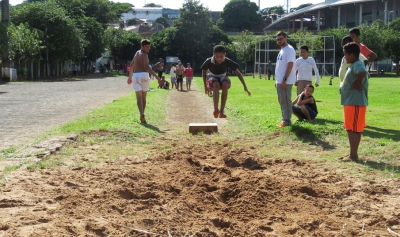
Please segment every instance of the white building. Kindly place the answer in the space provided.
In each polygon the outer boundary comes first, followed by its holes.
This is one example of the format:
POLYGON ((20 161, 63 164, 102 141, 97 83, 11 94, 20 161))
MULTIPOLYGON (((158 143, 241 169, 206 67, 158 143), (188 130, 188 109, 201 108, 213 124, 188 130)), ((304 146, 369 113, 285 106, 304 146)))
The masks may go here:
POLYGON ((132 11, 129 12, 122 15, 121 20, 126 21, 130 19, 136 18, 137 19, 144 19, 148 21, 146 22, 153 22, 158 18, 163 17, 163 8, 161 7, 147 7, 143 8, 132 8, 132 11))

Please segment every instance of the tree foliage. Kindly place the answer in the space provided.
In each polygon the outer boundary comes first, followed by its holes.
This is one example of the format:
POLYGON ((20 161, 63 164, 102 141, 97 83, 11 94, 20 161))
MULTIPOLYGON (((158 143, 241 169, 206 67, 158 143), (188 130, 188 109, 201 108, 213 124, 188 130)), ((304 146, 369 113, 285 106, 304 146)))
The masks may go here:
POLYGON ((278 5, 280 6, 275 6, 268 9, 268 14, 272 14, 281 15, 285 13, 285 11, 282 5, 278 5))
POLYGON ((254 46, 255 48, 254 36, 252 32, 245 30, 237 37, 233 43, 235 50, 237 53, 238 58, 242 61, 246 68, 247 61, 248 62, 254 60, 254 52, 255 54, 254 46))
POLYGON ((251 30, 253 26, 257 25, 262 23, 262 17, 260 13, 258 13, 258 7, 255 3, 248 0, 230 0, 225 6, 222 13, 221 12, 221 17, 218 23, 221 28, 228 31, 236 31, 251 30))
POLYGON ((136 51, 140 49, 141 45, 140 43, 142 38, 137 34, 120 29, 108 28, 105 34, 105 38, 108 43, 108 47, 112 56, 113 56, 115 60, 126 61, 132 60, 134 55, 136 51))
POLYGON ((170 27, 169 26, 168 22, 164 17, 160 17, 156 19, 155 22, 160 24, 164 26, 164 28, 170 27))
POLYGON ((28 23, 24 23, 17 26, 12 24, 8 27, 8 31, 10 46, 10 58, 13 59, 23 58, 27 59, 31 59, 40 55, 41 50, 44 49, 44 44, 41 40, 42 36, 42 32, 36 29, 30 27, 28 23))
MULTIPOLYGON (((48 42, 49 58, 51 61, 55 61, 59 59, 78 59, 83 57, 84 49, 88 43, 85 39, 82 30, 75 26, 77 25, 76 21, 68 17, 65 10, 56 4, 51 2, 46 4, 39 2, 35 3, 28 3, 20 5, 12 9, 12 23, 16 26, 27 23, 31 27, 36 29, 42 33, 40 33, 42 42, 48 42), (47 35, 46 32, 46 27, 47 29, 47 35)), ((42 49, 42 57, 45 58, 45 51, 42 49)))
POLYGON ((144 7, 162 7, 162 5, 160 5, 152 3, 147 3, 149 4, 145 4, 144 7))

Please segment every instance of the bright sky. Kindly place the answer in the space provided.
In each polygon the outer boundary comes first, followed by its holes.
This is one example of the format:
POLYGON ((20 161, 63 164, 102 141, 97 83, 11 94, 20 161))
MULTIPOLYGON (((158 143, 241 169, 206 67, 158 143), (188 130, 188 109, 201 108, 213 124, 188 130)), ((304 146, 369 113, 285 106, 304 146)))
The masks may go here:
MULTIPOLYGON (((166 8, 178 9, 182 7, 184 0, 112 0, 115 2, 124 2, 133 4, 136 7, 141 7, 148 3, 153 3, 161 5, 166 8)), ((224 7, 230 0, 200 0, 204 7, 208 7, 212 11, 222 11, 224 7)), ((287 0, 277 0, 273 1, 269 0, 260 0, 261 9, 274 6, 280 5, 284 5, 287 0)), ((315 4, 317 3, 324 2, 324 0, 289 0, 291 8, 296 7, 302 4, 309 3, 315 4)), ((11 5, 15 5, 19 4, 23 2, 23 0, 9 0, 11 5)), ((258 6, 258 0, 250 0, 256 3, 258 6)))

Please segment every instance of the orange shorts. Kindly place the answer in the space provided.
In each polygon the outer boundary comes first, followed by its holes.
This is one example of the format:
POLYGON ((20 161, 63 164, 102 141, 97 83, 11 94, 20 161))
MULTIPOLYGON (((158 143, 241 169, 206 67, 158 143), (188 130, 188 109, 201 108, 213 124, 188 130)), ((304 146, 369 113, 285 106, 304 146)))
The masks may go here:
POLYGON ((356 132, 363 132, 363 131, 366 126, 366 106, 345 105, 344 108, 344 128, 349 131, 356 132))

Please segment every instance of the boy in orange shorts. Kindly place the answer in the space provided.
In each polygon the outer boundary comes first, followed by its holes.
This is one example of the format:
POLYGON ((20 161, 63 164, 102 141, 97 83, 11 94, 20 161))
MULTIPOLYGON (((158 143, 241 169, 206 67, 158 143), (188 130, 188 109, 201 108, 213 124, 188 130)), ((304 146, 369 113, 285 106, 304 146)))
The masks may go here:
POLYGON ((345 45, 343 48, 345 59, 347 63, 351 63, 346 73, 341 90, 341 104, 344 105, 344 126, 347 131, 350 147, 350 151, 349 158, 354 161, 358 161, 358 149, 361 139, 361 134, 366 126, 366 108, 368 104, 368 75, 364 63, 359 60, 360 48, 357 43, 352 42, 345 45))

